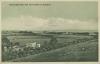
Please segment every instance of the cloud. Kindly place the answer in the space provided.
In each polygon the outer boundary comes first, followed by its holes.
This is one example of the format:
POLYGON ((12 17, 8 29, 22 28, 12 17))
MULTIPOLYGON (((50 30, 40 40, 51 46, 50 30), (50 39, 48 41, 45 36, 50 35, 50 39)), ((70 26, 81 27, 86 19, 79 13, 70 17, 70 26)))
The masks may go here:
POLYGON ((93 20, 84 20, 72 19, 58 18, 43 18, 28 16, 18 16, 20 17, 15 17, 6 19, 2 21, 2 29, 5 30, 97 30, 98 28, 98 22, 93 20))

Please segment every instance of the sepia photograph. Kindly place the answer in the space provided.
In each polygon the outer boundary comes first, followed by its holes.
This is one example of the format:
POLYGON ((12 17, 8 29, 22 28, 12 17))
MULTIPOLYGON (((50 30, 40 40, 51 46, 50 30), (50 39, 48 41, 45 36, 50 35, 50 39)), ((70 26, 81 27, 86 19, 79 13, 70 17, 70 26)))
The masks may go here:
POLYGON ((96 1, 32 1, 34 2, 27 1, 29 2, 21 1, 14 1, 10 2, 8 1, 5 1, 1 2, 1 28, 2 26, 1 35, 1 61, 4 62, 98 62, 98 2, 96 1))

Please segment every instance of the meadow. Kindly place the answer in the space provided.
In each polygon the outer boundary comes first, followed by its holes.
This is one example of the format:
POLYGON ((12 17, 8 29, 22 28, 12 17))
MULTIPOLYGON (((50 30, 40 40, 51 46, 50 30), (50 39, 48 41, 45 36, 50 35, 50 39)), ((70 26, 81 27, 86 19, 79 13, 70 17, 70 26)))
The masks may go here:
POLYGON ((25 32, 23 36, 22 34, 18 32, 17 35, 12 35, 11 32, 9 36, 7 32, 7 35, 2 35, 2 61, 17 62, 39 62, 37 61, 44 62, 48 61, 53 62, 60 61, 60 62, 79 61, 98 61, 98 35, 83 35, 67 34, 51 34, 53 35, 47 34, 45 35, 41 33, 38 34, 40 35, 34 35, 31 33, 33 35, 25 35, 25 32), (33 47, 27 47, 29 43, 33 43, 35 42, 41 45, 38 49, 37 47, 33 49, 33 47), (12 51, 14 50, 13 46, 18 46, 18 50, 16 51, 12 51), (6 47, 7 49, 4 48, 6 47))

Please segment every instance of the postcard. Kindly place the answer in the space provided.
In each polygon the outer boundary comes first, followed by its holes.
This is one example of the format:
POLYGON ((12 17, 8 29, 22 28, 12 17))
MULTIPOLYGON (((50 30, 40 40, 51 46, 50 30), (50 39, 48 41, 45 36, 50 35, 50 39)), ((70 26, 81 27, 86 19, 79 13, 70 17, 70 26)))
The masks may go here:
POLYGON ((32 62, 30 63, 38 62, 42 63, 43 62, 59 62, 67 64, 67 62, 70 64, 70 62, 79 62, 93 62, 96 64, 99 62, 99 41, 98 16, 98 1, 1 1, 1 62, 11 63, 32 62))

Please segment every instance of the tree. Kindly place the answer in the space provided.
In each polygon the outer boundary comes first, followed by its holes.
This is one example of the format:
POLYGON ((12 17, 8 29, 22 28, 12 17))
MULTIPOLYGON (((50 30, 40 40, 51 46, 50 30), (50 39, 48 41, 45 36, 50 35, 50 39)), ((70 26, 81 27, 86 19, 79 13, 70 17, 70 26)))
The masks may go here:
POLYGON ((2 42, 3 48, 5 45, 8 49, 10 47, 12 43, 10 41, 7 37, 2 37, 2 42))
POLYGON ((56 37, 51 37, 50 44, 49 42, 50 48, 55 48, 57 44, 57 40, 56 37))
POLYGON ((16 42, 15 45, 19 46, 21 44, 18 42, 16 42))

